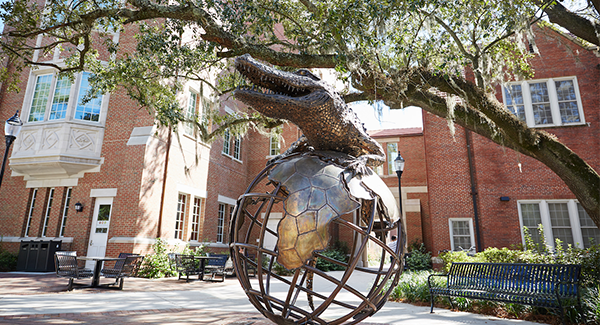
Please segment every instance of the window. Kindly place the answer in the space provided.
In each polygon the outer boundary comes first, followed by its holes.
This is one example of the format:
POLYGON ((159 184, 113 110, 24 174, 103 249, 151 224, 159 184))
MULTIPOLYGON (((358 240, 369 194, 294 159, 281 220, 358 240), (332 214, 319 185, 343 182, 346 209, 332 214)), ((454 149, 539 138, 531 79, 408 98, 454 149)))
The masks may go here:
POLYGON ((238 137, 236 137, 233 142, 233 158, 234 158, 238 160, 242 160, 240 159, 241 149, 241 139, 238 137))
POLYGON ((586 248, 590 247, 595 244, 600 244, 600 230, 595 224, 591 218, 583 208, 581 204, 577 203, 577 210, 580 224, 584 247, 586 248))
POLYGON ((44 220, 42 233, 42 237, 46 237, 48 228, 51 210, 55 189, 51 188, 48 195, 48 200, 44 220))
POLYGON ((536 201, 519 201, 519 214, 522 227, 527 227, 534 241, 540 245, 546 243, 552 247, 555 245, 555 239, 560 239, 565 245, 569 244, 577 246, 581 248, 589 248, 594 243, 598 243, 600 239, 600 229, 597 228, 589 216, 582 207, 576 200, 538 200, 536 201), (543 226, 545 238, 541 238, 537 228, 540 224, 543 226))
POLYGON ((387 143, 387 147, 388 167, 388 174, 395 174, 394 164, 394 160, 395 160, 398 154, 398 152, 397 143, 387 143))
POLYGON ((176 216, 175 229, 174 238, 177 239, 183 239, 184 220, 185 216, 186 202, 186 195, 182 194, 179 194, 178 201, 176 216))
POLYGON ((526 122, 529 127, 543 127, 579 124, 584 124, 584 118, 578 88, 577 79, 573 77, 542 80, 534 80, 511 83, 504 87, 503 96, 506 107, 521 120, 526 122))
POLYGON ((384 175, 383 169, 383 165, 378 165, 380 166, 377 166, 373 168, 375 173, 378 175, 384 175))
POLYGON ((222 152, 227 155, 230 155, 230 143, 231 139, 230 134, 228 129, 226 129, 224 134, 223 137, 223 150, 222 152))
POLYGON ((217 237, 216 241, 219 243, 223 243, 224 233, 224 229, 225 215, 227 212, 227 205, 225 204, 219 204, 218 214, 217 225, 217 237))
POLYGON ((280 139, 278 135, 274 134, 270 136, 270 150, 269 155, 272 156, 276 156, 280 154, 280 139))
POLYGON ((73 119, 97 122, 99 121, 102 103, 102 96, 98 93, 85 104, 83 100, 91 88, 89 83, 89 79, 92 74, 88 72, 84 72, 76 76, 75 84, 72 84, 69 78, 65 76, 59 76, 53 73, 49 74, 43 74, 35 76, 35 83, 28 118, 28 122, 34 122, 58 120, 64 120, 72 111, 73 119), (76 100, 70 96, 74 85, 76 85, 76 100))
POLYGON ((449 221, 450 230, 451 248, 454 252, 455 251, 463 249, 467 250, 474 246, 474 235, 473 230, 472 219, 468 218, 450 218, 449 221))
POLYGON ((198 197, 194 198, 194 203, 192 209, 191 230, 190 240, 194 240, 197 241, 199 236, 199 223, 201 214, 202 204, 202 199, 198 197))
POLYGON ((63 210, 63 214, 62 217, 60 230, 59 235, 60 237, 64 237, 66 228, 67 219, 69 208, 71 197, 72 192, 72 188, 68 188, 66 192, 65 198, 65 202, 63 210))
POLYGON ((228 128, 223 135, 223 149, 222 153, 237 160, 241 160, 241 137, 232 137, 228 128))
MULTIPOLYGON (((189 97, 187 109, 186 108, 185 115, 186 119, 190 121, 194 121, 196 118, 197 104, 198 94, 191 92, 189 97)), ((192 122, 185 122, 184 125, 184 133, 188 135, 193 136, 194 134, 194 123, 192 122)))
POLYGON ((38 189, 33 189, 32 192, 31 196, 31 200, 27 218, 25 230, 24 237, 28 237, 31 229, 31 226, 35 204, 38 189))

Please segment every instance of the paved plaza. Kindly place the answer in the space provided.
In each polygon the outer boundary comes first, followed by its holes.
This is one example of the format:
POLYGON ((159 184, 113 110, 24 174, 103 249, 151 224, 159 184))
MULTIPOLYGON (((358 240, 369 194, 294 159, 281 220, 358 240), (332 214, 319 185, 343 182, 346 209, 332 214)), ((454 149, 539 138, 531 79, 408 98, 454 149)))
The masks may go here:
MULTIPOLYGON (((235 278, 228 278, 223 282, 183 281, 176 278, 154 279, 129 278, 125 280, 124 290, 97 288, 76 289, 71 292, 66 291, 67 279, 55 277, 54 273, 0 273, 0 324, 103 324, 212 324, 253 325, 274 324, 256 311, 249 301, 235 278)), ((392 302, 388 302, 378 313, 366 320, 363 324, 438 325, 477 324, 512 325, 518 324, 527 325, 540 324, 519 320, 511 320, 462 312, 457 312, 436 308, 434 314, 429 314, 429 307, 392 302)), ((368 280, 360 278, 351 278, 353 286, 368 285, 368 280)), ((103 279, 102 284, 111 280, 103 279)))

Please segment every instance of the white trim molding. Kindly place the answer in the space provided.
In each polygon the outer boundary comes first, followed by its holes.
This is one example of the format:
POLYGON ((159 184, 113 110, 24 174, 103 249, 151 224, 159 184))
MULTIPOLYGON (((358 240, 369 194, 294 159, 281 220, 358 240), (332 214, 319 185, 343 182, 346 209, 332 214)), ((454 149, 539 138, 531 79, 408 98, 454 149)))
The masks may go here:
POLYGON ((237 202, 237 200, 221 195, 218 195, 218 202, 223 203, 230 205, 235 206, 237 202))
POLYGON ((91 189, 90 192, 90 197, 113 197, 113 198, 117 196, 117 188, 106 188, 102 189, 91 189))

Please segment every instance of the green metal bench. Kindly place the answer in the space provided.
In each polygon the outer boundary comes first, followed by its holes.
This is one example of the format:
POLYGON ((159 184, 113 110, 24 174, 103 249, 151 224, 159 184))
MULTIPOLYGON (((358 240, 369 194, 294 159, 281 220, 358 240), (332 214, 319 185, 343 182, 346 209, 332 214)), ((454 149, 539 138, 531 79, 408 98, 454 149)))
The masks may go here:
POLYGON ((563 305, 576 301, 576 306, 582 317, 584 317, 581 307, 579 281, 581 269, 581 265, 541 264, 476 263, 453 263, 448 274, 433 274, 428 277, 428 284, 431 296, 431 312, 433 313, 434 296, 447 296, 453 309, 454 305, 449 297, 459 297, 522 304, 555 309, 559 309, 563 324, 565 323, 563 305), (447 287, 437 286, 431 282, 434 277, 447 277, 447 287))

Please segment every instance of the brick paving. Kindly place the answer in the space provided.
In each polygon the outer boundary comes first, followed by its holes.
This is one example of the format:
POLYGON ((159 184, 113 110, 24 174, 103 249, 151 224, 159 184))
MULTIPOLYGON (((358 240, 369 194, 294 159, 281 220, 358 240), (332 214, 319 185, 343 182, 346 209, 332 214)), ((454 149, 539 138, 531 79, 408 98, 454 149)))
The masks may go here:
MULTIPOLYGON (((66 324, 111 325, 116 324, 147 324, 176 325, 199 324, 250 325, 271 325, 275 324, 259 313, 246 313, 198 309, 176 308, 172 309, 125 310, 104 312, 68 313, 42 314, 0 316, 0 324, 22 325, 37 324, 61 325, 66 324)), ((76 288, 72 292, 67 291, 67 279, 56 277, 55 273, 0 273, 0 298, 4 295, 29 295, 49 293, 60 294, 70 293, 81 294, 89 294, 111 292, 117 294, 121 292, 160 291, 179 291, 198 290, 230 285, 237 283, 237 278, 228 278, 223 282, 193 281, 188 282, 174 278, 155 279, 133 278, 126 278, 123 290, 100 288, 76 288)), ((101 284, 110 283, 112 280, 101 278, 101 284)), ((89 283, 89 279, 76 282, 83 284, 89 283)), ((365 325, 383 325, 371 323, 361 323, 365 325)))
MULTIPOLYGON (((26 315, 0 316, 0 324, 26 325, 31 324, 79 324, 102 325, 125 324, 220 324, 243 325, 270 325, 274 324, 259 313, 235 313, 220 311, 193 309, 152 309, 146 310, 76 313, 36 314, 26 315)), ((229 284, 233 281, 237 282, 236 278, 228 278, 223 282, 192 281, 188 282, 175 278, 155 279, 133 278, 125 279, 125 284, 123 290, 100 288, 76 288, 72 292, 67 291, 67 279, 59 278, 53 273, 40 274, 36 273, 0 273, 0 295, 29 295, 49 293, 62 294, 66 293, 87 294, 92 294, 100 292, 113 292, 117 294, 124 291, 134 292, 139 291, 178 291, 199 290, 203 288, 224 286, 229 284)), ((110 279, 101 279, 102 284, 111 283, 110 279)), ((82 280, 75 283, 87 284, 90 280, 82 280)))

